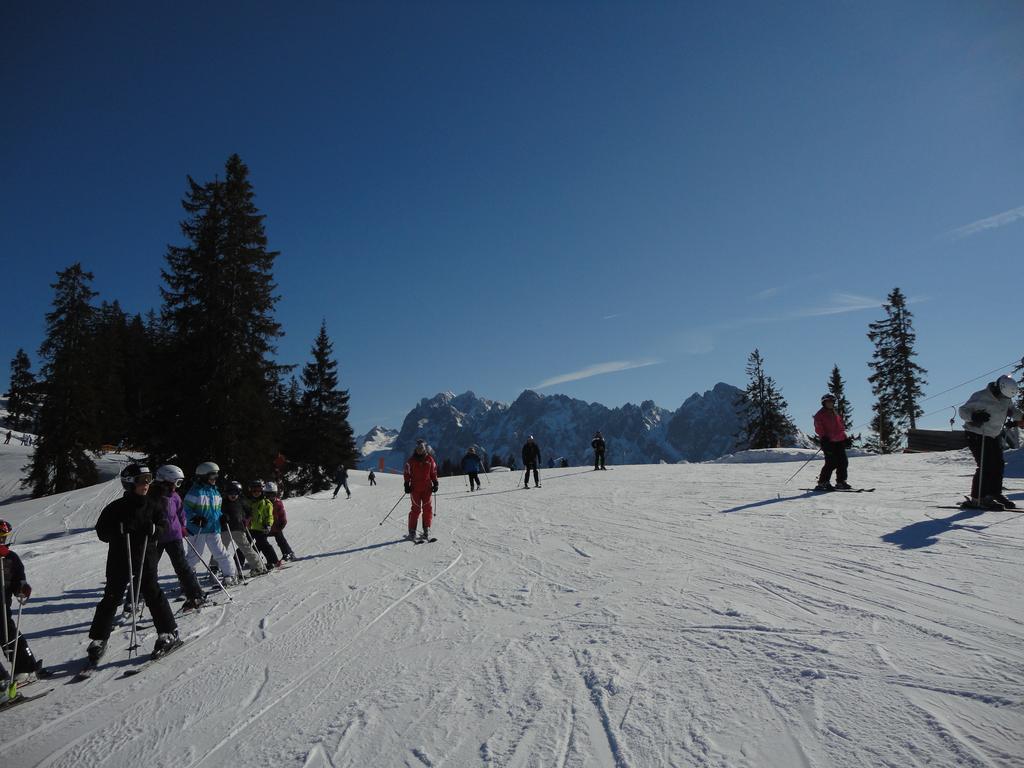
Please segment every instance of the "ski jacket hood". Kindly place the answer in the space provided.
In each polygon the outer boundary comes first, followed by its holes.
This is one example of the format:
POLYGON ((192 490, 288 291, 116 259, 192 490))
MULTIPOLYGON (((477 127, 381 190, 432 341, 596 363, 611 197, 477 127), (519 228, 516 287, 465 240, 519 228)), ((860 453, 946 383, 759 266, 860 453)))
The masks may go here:
POLYGON ((998 437, 1001 433, 1008 416, 1015 421, 1019 421, 1021 417, 1021 411, 1015 407, 1012 400, 994 392, 990 386, 975 393, 959 408, 959 416, 965 422, 964 427, 965 431, 988 437, 998 437), (989 414, 989 420, 978 426, 973 426, 971 422, 975 411, 982 411, 989 414))
POLYGON ((816 435, 823 440, 831 442, 843 442, 848 438, 842 418, 836 410, 827 408, 823 406, 814 416, 814 426, 816 435))
POLYGON ((204 482, 193 484, 184 500, 184 511, 187 529, 189 535, 220 533, 221 529, 221 518, 222 496, 216 487, 204 482))

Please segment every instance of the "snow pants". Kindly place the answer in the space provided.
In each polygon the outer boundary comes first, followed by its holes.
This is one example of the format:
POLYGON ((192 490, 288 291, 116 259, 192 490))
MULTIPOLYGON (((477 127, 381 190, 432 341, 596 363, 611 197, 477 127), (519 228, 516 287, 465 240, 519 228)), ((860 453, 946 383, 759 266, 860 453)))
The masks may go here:
POLYGON ((833 470, 836 474, 837 483, 846 483, 848 471, 848 458, 846 454, 845 446, 843 442, 823 441, 822 446, 822 452, 825 459, 825 463, 820 473, 818 482, 823 484, 830 482, 833 470))
POLYGON ((432 505, 432 491, 428 488, 424 490, 413 489, 410 494, 411 502, 411 508, 408 517, 408 532, 415 533, 417 526, 417 522, 422 512, 423 529, 431 528, 433 512, 432 505))
POLYGON ((530 473, 532 469, 535 486, 539 485, 539 475, 538 468, 536 463, 531 462, 525 466, 525 474, 523 480, 524 486, 528 486, 530 473))
POLYGON ((475 484, 475 489, 479 489, 481 487, 481 483, 479 478, 479 474, 475 472, 469 472, 468 475, 470 490, 474 490, 474 482, 475 484))
POLYGON ((376 481, 375 477, 370 477, 369 480, 369 485, 374 486, 376 485, 376 481))
POLYGON ((185 545, 182 540, 178 540, 159 544, 157 548, 157 563, 161 559, 162 555, 166 552, 181 586, 183 592, 187 599, 197 599, 203 597, 203 592, 193 568, 189 566, 184 549, 185 545))
POLYGON ((190 536, 192 547, 188 547, 187 562, 188 566, 194 570, 205 551, 209 548, 211 559, 216 561, 222 577, 236 577, 237 575, 233 560, 224 546, 219 533, 201 533, 190 536))
POLYGON ((595 459, 594 470, 605 469, 605 451, 595 451, 595 459))
POLYGON ((278 546, 282 553, 282 557, 295 555, 293 551, 284 535, 283 531, 278 531, 274 532, 271 532, 278 546))
POLYGON ((280 561, 275 551, 268 541, 268 535, 266 532, 253 530, 251 532, 253 536, 256 549, 263 555, 266 560, 269 567, 275 567, 280 561))
POLYGON ((969 448, 978 466, 973 478, 971 493, 972 498, 978 498, 990 495, 1000 495, 1002 490, 1004 470, 1005 466, 1001 441, 996 437, 989 437, 970 432, 966 432, 969 448), (982 446, 984 446, 984 455, 982 458, 982 446))
POLYGON ((3 656, 8 660, 14 662, 15 672, 34 672, 42 666, 40 661, 35 658, 23 634, 18 633, 15 618, 17 614, 17 608, 12 613, 12 603, 11 596, 7 594, 6 607, 6 613, 7 623, 5 635, 7 642, 3 647, 3 656), (14 659, 14 650, 17 637, 17 660, 14 659))
MULTIPOLYGON (((106 565, 106 583, 103 595, 96 609, 89 633, 90 640, 107 640, 110 636, 115 616, 130 581, 128 561, 124 541, 119 538, 110 543, 106 565)), ((153 618, 154 625, 158 633, 175 632, 176 626, 172 611, 158 583, 157 572, 158 553, 156 547, 148 547, 144 557, 133 556, 133 572, 140 572, 140 589, 142 597, 153 618)))
POLYGON ((234 557, 238 570, 241 571, 243 564, 247 564, 250 569, 258 573, 266 572, 266 566, 262 558, 256 551, 244 531, 230 529, 221 533, 222 542, 227 549, 234 549, 234 557))

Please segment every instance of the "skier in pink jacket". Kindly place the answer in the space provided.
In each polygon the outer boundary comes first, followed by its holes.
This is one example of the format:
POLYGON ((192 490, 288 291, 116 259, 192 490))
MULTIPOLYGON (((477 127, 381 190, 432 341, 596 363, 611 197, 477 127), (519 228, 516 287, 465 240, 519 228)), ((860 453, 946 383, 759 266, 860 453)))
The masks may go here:
POLYGON ((820 473, 816 491, 850 490, 851 486, 847 482, 848 459, 846 455, 846 448, 852 446, 852 439, 847 436, 842 418, 835 408, 837 398, 829 392, 821 397, 822 408, 814 415, 815 431, 820 441, 821 449, 825 458, 825 463, 820 473), (836 471, 836 483, 833 487, 830 482, 833 471, 836 471))

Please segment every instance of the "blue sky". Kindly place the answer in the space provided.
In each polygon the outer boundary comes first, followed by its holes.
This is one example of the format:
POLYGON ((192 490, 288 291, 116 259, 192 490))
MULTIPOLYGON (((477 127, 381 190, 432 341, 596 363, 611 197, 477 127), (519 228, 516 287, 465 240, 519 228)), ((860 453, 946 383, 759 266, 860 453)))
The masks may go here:
MULTIPOLYGON (((178 242, 186 174, 210 180, 234 151, 249 165, 277 263, 281 361, 301 364, 326 318, 359 433, 376 422, 395 427, 418 399, 449 388, 509 401, 529 386, 613 405, 649 399, 670 408, 721 380, 742 386, 747 355, 757 346, 805 430, 833 363, 840 364, 859 424, 870 419, 867 326, 894 285, 910 296, 931 395, 1024 355, 1018 312, 1024 228, 1024 4, 979 2, 680 3, 178 3, 65 6, 59 15, 36 3, 5 8, 0 34, 5 115, 0 124, 0 268, 4 277, 0 362, 5 366, 20 345, 36 358, 55 273, 76 260, 95 273, 95 289, 135 312, 155 307, 166 244, 178 242)), ((927 425, 942 427, 969 386, 926 402, 927 425)))

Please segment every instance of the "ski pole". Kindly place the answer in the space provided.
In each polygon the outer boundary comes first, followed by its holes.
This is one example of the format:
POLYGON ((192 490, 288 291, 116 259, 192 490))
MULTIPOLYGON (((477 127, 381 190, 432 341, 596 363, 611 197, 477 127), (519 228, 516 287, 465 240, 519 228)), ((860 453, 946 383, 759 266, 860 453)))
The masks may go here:
POLYGON ((978 472, 977 495, 975 502, 979 507, 982 494, 982 484, 984 480, 984 468, 985 446, 985 437, 982 433, 980 436, 981 440, 980 458, 978 472))
POLYGON ((406 494, 404 492, 400 498, 391 509, 387 515, 380 521, 379 526, 383 524, 391 515, 405 497, 406 494))
POLYGON ((130 531, 125 530, 129 578, 129 586, 132 604, 131 605, 132 623, 131 638, 128 650, 130 659, 133 650, 137 650, 136 639, 137 626, 136 619, 136 594, 133 568, 130 531))
POLYGON ((4 573, 4 569, 0 563, 0 607, 2 607, 3 639, 3 648, 5 652, 9 641, 8 632, 7 600, 6 597, 6 587, 4 573))
POLYGON ((820 446, 816 451, 807 461, 802 464, 800 468, 790 476, 784 484, 784 486, 789 484, 807 465, 816 458, 819 452, 821 452, 820 446))
POLYGON ((202 557, 190 540, 190 537, 186 536, 184 539, 189 545, 195 555, 207 570, 216 583, 219 588, 227 597, 229 601, 233 602, 232 598, 217 576, 212 570, 209 565, 202 557))
POLYGON ((234 538, 234 533, 229 522, 225 519, 225 523, 228 529, 229 537, 231 541, 233 553, 231 557, 236 567, 240 581, 244 584, 248 582, 247 581, 244 576, 243 569, 239 563, 239 559, 243 559, 239 555, 239 550, 234 538))
POLYGON ((12 700, 16 698, 17 694, 16 672, 18 643, 20 636, 20 624, 25 601, 19 601, 18 617, 15 629, 14 647, 11 658, 12 662, 11 675, 11 681, 8 690, 8 699, 12 700))

